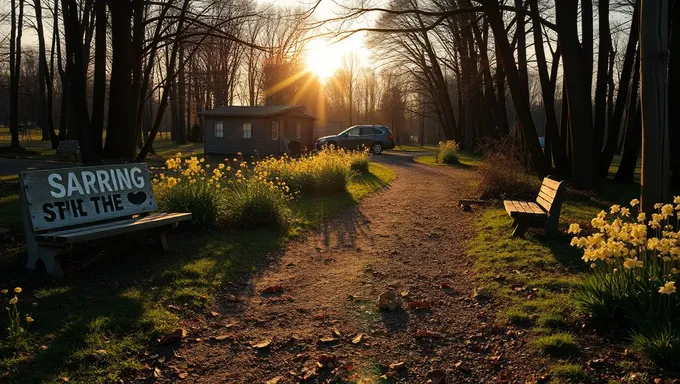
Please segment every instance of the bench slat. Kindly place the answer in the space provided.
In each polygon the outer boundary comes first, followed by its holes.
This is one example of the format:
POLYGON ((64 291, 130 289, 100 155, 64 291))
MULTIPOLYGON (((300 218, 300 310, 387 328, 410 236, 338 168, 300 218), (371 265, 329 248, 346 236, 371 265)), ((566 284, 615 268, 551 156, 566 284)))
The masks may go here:
POLYGON ((536 200, 536 203, 542 207, 546 212, 550 212, 553 203, 552 202, 547 200, 542 196, 541 197, 540 193, 536 200))
POLYGON ((560 186, 560 182, 548 178, 544 178, 543 183, 543 185, 545 185, 549 187, 554 190, 557 190, 560 186))
POLYGON ((504 201, 504 206, 506 210, 512 218, 519 217, 537 217, 547 216, 547 213, 540 206, 535 203, 531 202, 511 201, 504 201))
POLYGON ((66 230, 43 234, 35 237, 40 241, 61 244, 65 244, 74 243, 118 235, 167 225, 191 219, 191 213, 159 213, 140 218, 114 222, 70 230, 66 230))

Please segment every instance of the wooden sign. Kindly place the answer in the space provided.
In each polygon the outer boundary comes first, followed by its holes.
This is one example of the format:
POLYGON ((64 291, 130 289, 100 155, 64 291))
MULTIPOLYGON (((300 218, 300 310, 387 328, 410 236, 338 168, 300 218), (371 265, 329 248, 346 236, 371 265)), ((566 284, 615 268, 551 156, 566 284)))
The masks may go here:
POLYGON ((157 206, 153 193, 147 163, 126 164, 56 169, 50 170, 26 171, 21 173, 21 186, 24 190, 32 225, 34 231, 44 230, 89 223, 141 213, 156 211, 157 206))

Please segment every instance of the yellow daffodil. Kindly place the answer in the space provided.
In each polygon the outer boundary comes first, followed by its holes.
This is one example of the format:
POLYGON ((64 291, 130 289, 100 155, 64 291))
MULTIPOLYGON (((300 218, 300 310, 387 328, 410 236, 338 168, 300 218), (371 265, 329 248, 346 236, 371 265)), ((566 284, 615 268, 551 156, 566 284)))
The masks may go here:
POLYGON ((658 292, 662 294, 668 294, 668 295, 672 294, 676 292, 675 282, 673 281, 669 281, 671 282, 667 282, 661 287, 660 287, 658 292))
POLYGON ((14 296, 11 300, 10 298, 9 304, 11 305, 15 305, 18 301, 18 297, 16 296, 14 296))
POLYGON ((569 234, 579 234, 581 231, 579 224, 575 223, 571 223, 573 224, 570 224, 568 231, 569 234))
POLYGON ((14 292, 17 293, 17 294, 22 292, 22 288, 20 287, 16 287, 15 289, 14 287, 14 292))
POLYGON ((34 319, 30 316, 26 316, 26 322, 29 323, 29 324, 34 322, 34 319))

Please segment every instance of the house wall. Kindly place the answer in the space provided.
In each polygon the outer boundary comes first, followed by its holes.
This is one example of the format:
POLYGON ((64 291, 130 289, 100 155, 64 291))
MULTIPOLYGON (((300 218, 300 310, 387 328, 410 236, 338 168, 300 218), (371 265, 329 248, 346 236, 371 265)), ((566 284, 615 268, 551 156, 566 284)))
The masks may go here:
POLYGON ((283 143, 284 136, 291 141, 300 141, 308 150, 313 148, 313 118, 293 112, 272 117, 235 117, 203 116, 203 122, 205 131, 204 154, 235 154, 240 152, 246 155, 253 155, 257 153, 261 156, 274 155, 278 156, 284 152, 283 143), (216 121, 222 121, 224 126, 224 138, 215 138, 215 125, 216 121), (243 139, 243 123, 252 123, 252 139, 243 139), (279 121, 279 140, 272 140, 272 121, 279 121), (302 125, 302 140, 296 140, 296 125, 299 121, 302 125))

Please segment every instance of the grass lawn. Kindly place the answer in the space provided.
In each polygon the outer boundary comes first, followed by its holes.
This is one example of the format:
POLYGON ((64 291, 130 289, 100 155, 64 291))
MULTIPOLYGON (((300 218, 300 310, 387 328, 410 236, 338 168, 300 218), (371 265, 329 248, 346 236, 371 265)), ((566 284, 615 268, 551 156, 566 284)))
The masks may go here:
MULTIPOLYGON (((569 245, 572 236, 566 234, 567 226, 573 222, 580 223, 582 227, 589 227, 590 221, 600 210, 607 209, 613 203, 626 204, 636 196, 634 187, 619 189, 614 197, 612 185, 603 185, 601 193, 590 195, 571 191, 562 208, 560 220, 560 235, 548 239, 542 231, 529 231, 523 239, 512 238, 512 220, 500 205, 480 211, 472 239, 468 244, 468 252, 473 258, 479 286, 490 289, 495 297, 495 303, 500 303, 497 320, 504 324, 511 325, 530 335, 530 347, 536 354, 545 357, 546 366, 551 368, 554 382, 583 382, 586 374, 580 366, 569 363, 589 350, 593 342, 582 329, 577 307, 571 298, 571 292, 589 272, 588 265, 581 260, 581 251, 569 245)), ((625 367, 621 366, 619 370, 624 371, 625 367)))
POLYGON ((475 167, 479 165, 483 158, 479 155, 462 151, 458 153, 459 159, 459 164, 448 164, 438 161, 436 155, 424 155, 415 157, 414 160, 415 162, 428 165, 439 166, 460 166, 475 167))
MULTIPOLYGON (((57 282, 24 271, 25 247, 20 235, 21 227, 14 225, 14 244, 0 251, 2 288, 23 287, 19 304, 22 313, 30 312, 35 321, 31 329, 28 352, 17 354, 5 340, 6 316, 0 317, 0 327, 3 331, 0 347, 0 381, 28 383, 47 382, 92 383, 116 382, 144 366, 144 352, 156 338, 181 326, 182 319, 209 316, 206 309, 217 289, 226 284, 247 284, 249 279, 264 269, 286 242, 307 230, 315 228, 341 210, 385 186, 395 178, 395 173, 383 165, 370 163, 368 174, 357 177, 350 183, 347 193, 297 201, 292 204, 296 219, 287 231, 178 231, 168 236, 173 247, 171 254, 160 254, 150 250, 142 250, 119 239, 98 242, 78 248, 78 252, 63 260, 67 270, 66 277, 57 282), (104 357, 93 352, 105 349, 104 357)), ((19 204, 2 186, 14 183, 4 179, 0 182, 2 218, 7 223, 16 224, 16 215, 6 214, 6 209, 19 204)))
POLYGON ((435 152, 437 149, 437 147, 433 145, 425 145, 421 146, 417 145, 399 145, 389 151, 413 152, 435 152))

